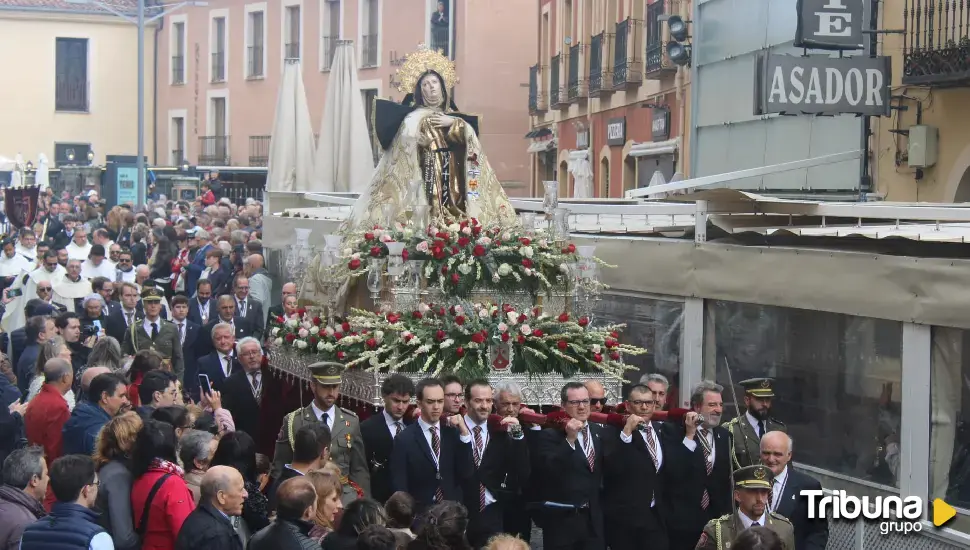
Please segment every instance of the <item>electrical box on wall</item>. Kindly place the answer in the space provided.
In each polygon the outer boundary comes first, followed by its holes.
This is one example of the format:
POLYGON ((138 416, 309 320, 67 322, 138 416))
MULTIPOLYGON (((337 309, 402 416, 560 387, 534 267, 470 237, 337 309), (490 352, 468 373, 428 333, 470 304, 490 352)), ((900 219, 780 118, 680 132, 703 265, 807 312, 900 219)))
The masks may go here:
POLYGON ((908 141, 908 166, 915 168, 926 168, 931 167, 936 164, 938 153, 938 128, 934 126, 922 125, 914 125, 909 128, 908 141))

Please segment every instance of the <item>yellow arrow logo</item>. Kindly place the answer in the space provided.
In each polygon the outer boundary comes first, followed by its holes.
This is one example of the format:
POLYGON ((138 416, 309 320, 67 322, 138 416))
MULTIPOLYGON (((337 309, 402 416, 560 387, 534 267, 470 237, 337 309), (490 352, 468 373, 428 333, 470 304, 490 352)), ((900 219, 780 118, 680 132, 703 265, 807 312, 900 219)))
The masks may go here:
POLYGON ((941 498, 936 498, 933 502, 933 523, 936 527, 940 527, 955 517, 957 512, 954 508, 946 503, 941 498))

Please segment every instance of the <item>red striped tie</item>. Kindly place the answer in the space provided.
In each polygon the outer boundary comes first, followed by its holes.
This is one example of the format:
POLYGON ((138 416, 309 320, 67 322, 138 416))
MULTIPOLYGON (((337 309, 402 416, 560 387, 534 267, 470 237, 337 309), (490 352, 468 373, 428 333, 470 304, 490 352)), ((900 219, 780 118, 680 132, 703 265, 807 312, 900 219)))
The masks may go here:
MULTIPOLYGON (((436 460, 440 465, 440 439, 437 432, 437 427, 431 426, 429 429, 431 436, 432 450, 436 460)), ((444 497, 442 489, 440 485, 440 474, 439 476, 438 485, 435 492, 434 498, 434 502, 440 502, 444 500, 444 497)))
MULTIPOLYGON (((710 459, 710 451, 707 444, 707 438, 708 430, 703 428, 700 430, 700 435, 704 440, 702 444, 701 443, 704 457, 707 475, 710 476, 714 467, 710 459)), ((702 495, 701 506, 703 510, 707 510, 710 504, 710 497, 706 488, 705 488, 702 495)))
POLYGON ((595 462, 595 449, 589 435, 589 428, 588 424, 583 427, 582 433, 583 432, 584 443, 586 444, 587 450, 587 460, 590 470, 593 471, 595 462))
MULTIPOLYGON (((474 432, 474 456, 476 468, 480 468, 483 452, 482 447, 483 442, 481 434, 482 430, 481 426, 475 426, 473 430, 474 432)), ((483 511, 485 508, 486 499, 485 494, 485 488, 483 484, 479 484, 479 499, 480 507, 479 511, 483 511)))

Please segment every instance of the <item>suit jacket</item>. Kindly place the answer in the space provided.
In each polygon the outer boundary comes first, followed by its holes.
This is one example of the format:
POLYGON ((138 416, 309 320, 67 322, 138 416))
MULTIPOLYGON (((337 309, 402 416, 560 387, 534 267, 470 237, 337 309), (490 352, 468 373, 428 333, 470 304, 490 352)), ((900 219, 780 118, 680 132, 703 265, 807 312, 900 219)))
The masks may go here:
MULTIPOLYGON (((197 349, 196 348, 202 330, 201 326, 185 318, 184 339, 182 343, 184 367, 185 368, 184 375, 183 387, 192 397, 196 402, 199 398, 199 391, 198 374, 199 374, 197 349)), ((177 331, 178 329, 177 322, 173 321, 177 331)))
POLYGON ((654 421, 650 423, 659 440, 662 459, 660 470, 656 468, 642 433, 638 431, 632 433, 631 442, 625 444, 617 433, 617 440, 610 443, 607 447, 604 475, 604 515, 610 519, 610 523, 624 529, 643 528, 654 530, 663 528, 664 508, 664 496, 666 491, 665 476, 671 460, 669 449, 672 445, 682 445, 681 441, 671 440, 668 425, 654 421), (651 496, 655 502, 653 509, 655 514, 643 513, 649 504, 651 496))
MULTIPOLYGON (((207 355, 215 350, 212 340, 212 330, 216 324, 222 322, 217 314, 215 318, 210 318, 209 324, 203 325, 200 338, 197 340, 196 347, 197 356, 207 355)), ((253 329, 246 320, 237 316, 232 320, 235 327, 235 341, 237 342, 241 339, 246 337, 253 336, 253 329)))
POLYGON ((677 432, 669 439, 680 443, 668 445, 664 461, 669 468, 666 474, 667 487, 676 488, 664 493, 665 505, 664 511, 668 529, 672 530, 700 532, 708 521, 732 512, 733 504, 733 489, 731 482, 730 433, 722 427, 713 427, 714 441, 714 464, 711 475, 707 475, 705 460, 699 434, 695 435, 696 447, 692 452, 683 444, 684 432, 682 427, 667 423, 670 429, 677 432), (701 508, 702 496, 705 489, 709 492, 710 504, 706 511, 701 508))
POLYGON ((282 304, 278 304, 269 308, 268 312, 268 316, 267 323, 268 323, 270 319, 283 316, 284 312, 282 304))
POLYGON ((256 339, 261 339, 264 329, 264 317, 262 304, 256 299, 249 297, 246 301, 246 312, 238 311, 238 299, 237 302, 237 316, 244 319, 250 326, 256 339))
POLYGON ((461 441, 459 429, 440 423, 440 454, 437 468, 430 446, 419 421, 407 427, 396 439, 391 458, 391 481, 392 491, 405 491, 414 497, 418 511, 422 511, 433 504, 436 491, 440 486, 445 500, 463 501, 462 484, 474 475, 471 445, 461 441))
POLYGON ((391 480, 390 461, 394 444, 394 439, 386 423, 383 411, 374 414, 360 424, 360 429, 365 449, 365 458, 370 474, 372 498, 380 502, 385 502, 393 494, 391 480))
POLYGON ((208 320, 215 319, 218 315, 215 305, 215 300, 211 299, 207 301, 204 307, 207 314, 207 323, 202 323, 202 314, 198 302, 195 298, 189 299, 189 308, 188 319, 199 325, 207 324, 208 320))
MULTIPOLYGON (((462 486, 464 502, 472 518, 479 514, 480 501, 479 485, 483 485, 498 502, 503 504, 512 502, 520 495, 530 476, 531 469, 528 443, 524 436, 520 439, 514 439, 507 431, 499 429, 489 429, 487 443, 479 465, 474 470, 474 474, 462 486)), ((472 435, 472 447, 474 444, 474 433, 470 427, 472 435)), ((472 454, 474 465, 474 448, 472 454)))
POLYGON ((136 318, 133 326, 129 326, 123 335, 122 346, 122 353, 128 355, 133 355, 139 351, 149 349, 157 351, 166 359, 171 361, 172 369, 178 378, 184 382, 184 364, 182 347, 177 328, 169 321, 159 318, 159 327, 157 336, 153 340, 149 332, 145 332, 144 319, 136 318))
POLYGON ((115 311, 120 312, 122 311, 122 307, 120 303, 115 301, 111 301, 107 303, 107 308, 108 312, 105 318, 115 311))
MULTIPOLYGON (((204 374, 208 376, 210 384, 214 390, 222 392, 224 384, 228 377, 226 375, 223 369, 223 364, 217 351, 213 350, 213 352, 204 356, 200 357, 197 361, 198 374, 204 374)), ((230 376, 243 369, 233 351, 232 367, 230 376)))
MULTIPOLYGON (((119 304, 118 308, 109 312, 109 314, 105 319, 105 330, 108 335, 114 337, 119 343, 123 344, 128 327, 123 310, 119 304)), ((144 314, 139 315, 136 307, 135 319, 144 314)))
MULTIPOLYGON (((186 290, 191 297, 195 295, 197 283, 202 273, 205 269, 205 256, 207 252, 213 248, 211 244, 207 244, 200 248, 193 257, 190 263, 185 267, 186 275, 186 290)), ((200 321, 193 319, 194 322, 200 323, 200 321)))
MULTIPOLYGON (((752 465, 760 464, 760 439, 754 428, 748 421, 746 415, 739 416, 721 425, 730 432, 733 442, 731 450, 733 468, 738 469, 752 465)), ((788 432, 785 424, 770 417, 765 423, 765 433, 772 431, 788 432)))
MULTIPOLYGON (((254 440, 259 440, 260 436, 259 431, 260 402, 254 394, 252 388, 251 379, 244 369, 240 368, 232 373, 222 384, 221 390, 223 406, 231 412, 234 422, 237 431, 243 431, 252 436, 254 440)), ((261 373, 261 380, 264 381, 270 376, 268 368, 262 368, 261 373)))
POLYGON ((787 477, 781 497, 774 512, 788 519, 794 527, 795 545, 795 550, 825 550, 829 536, 829 527, 826 518, 808 519, 808 499, 800 497, 800 492, 804 490, 821 490, 821 483, 812 477, 795 469, 789 464, 787 477))

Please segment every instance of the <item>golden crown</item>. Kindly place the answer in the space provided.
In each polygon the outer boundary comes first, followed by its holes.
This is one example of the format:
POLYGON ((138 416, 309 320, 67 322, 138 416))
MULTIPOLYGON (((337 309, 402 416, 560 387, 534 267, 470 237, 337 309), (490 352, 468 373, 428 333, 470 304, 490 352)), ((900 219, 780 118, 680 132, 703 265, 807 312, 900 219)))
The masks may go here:
POLYGON ((433 49, 422 43, 418 50, 407 55, 397 74, 399 83, 398 90, 403 93, 413 93, 420 77, 429 71, 433 71, 441 75, 446 90, 450 92, 458 82, 458 79, 454 63, 445 56, 442 51, 433 49))

